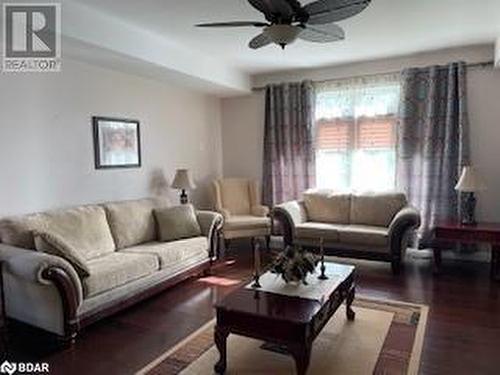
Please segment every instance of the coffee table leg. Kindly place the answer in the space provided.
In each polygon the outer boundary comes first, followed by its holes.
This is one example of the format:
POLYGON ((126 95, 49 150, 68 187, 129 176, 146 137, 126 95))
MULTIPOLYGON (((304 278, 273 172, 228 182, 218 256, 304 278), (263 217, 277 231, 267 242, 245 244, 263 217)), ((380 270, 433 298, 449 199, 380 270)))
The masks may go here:
POLYGON ((229 330, 220 326, 216 326, 214 335, 215 343, 220 355, 220 359, 219 360, 214 367, 215 372, 218 374, 224 374, 226 370, 227 364, 227 338, 229 334, 229 330))
POLYGON ((491 279, 496 281, 500 281, 500 248, 497 246, 492 246, 491 251, 491 279))
POLYGON ((353 284, 349 290, 346 299, 346 311, 347 319, 352 322, 355 318, 355 313, 352 308, 352 304, 355 298, 355 287, 353 284))
POLYGON ((434 272, 435 274, 439 274, 441 273, 442 261, 442 256, 441 249, 436 247, 434 248, 433 248, 434 268, 434 272))
POLYGON ((301 345, 297 345, 289 347, 290 352, 295 360, 296 368, 297 375, 306 375, 310 363, 311 351, 311 346, 303 344, 301 345))

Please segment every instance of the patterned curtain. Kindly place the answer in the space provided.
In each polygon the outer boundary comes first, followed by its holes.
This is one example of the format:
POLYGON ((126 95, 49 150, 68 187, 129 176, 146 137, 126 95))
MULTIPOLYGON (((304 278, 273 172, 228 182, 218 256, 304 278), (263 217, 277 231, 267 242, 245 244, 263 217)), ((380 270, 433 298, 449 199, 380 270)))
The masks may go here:
POLYGON ((407 69, 403 73, 401 112, 398 152, 398 184, 407 194, 410 202, 421 210, 422 224, 419 234, 419 246, 424 247, 430 245, 432 238, 432 229, 438 220, 457 220, 460 216, 459 194, 454 189, 462 167, 469 163, 469 147, 466 84, 466 63, 459 62, 447 65, 407 69))
POLYGON ((313 132, 314 116, 314 91, 312 82, 307 81, 300 83, 288 83, 277 85, 269 85, 266 89, 266 98, 265 121, 263 180, 263 202, 270 206, 290 200, 299 198, 304 191, 314 185, 314 178, 315 159, 313 147, 314 136, 313 132))

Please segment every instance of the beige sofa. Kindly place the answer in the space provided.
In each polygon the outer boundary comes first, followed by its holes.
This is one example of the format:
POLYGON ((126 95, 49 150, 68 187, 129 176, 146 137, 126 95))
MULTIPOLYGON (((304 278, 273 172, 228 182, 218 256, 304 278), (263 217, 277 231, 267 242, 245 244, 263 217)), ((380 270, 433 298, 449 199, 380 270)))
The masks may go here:
POLYGON ((282 223, 286 244, 294 244, 309 248, 319 248, 320 238, 324 241, 326 253, 333 255, 389 261, 392 265, 393 273, 399 273, 401 261, 407 246, 409 236, 420 224, 420 216, 418 211, 408 205, 405 195, 399 193, 377 194, 336 194, 330 191, 304 193, 303 201, 295 201, 287 202, 277 206, 273 210, 273 216, 282 223))
POLYGON ((6 316, 11 318, 51 332, 66 340, 73 340, 80 328, 149 296, 188 277, 208 269, 217 251, 218 235, 223 219, 218 213, 198 211, 196 215, 202 232, 201 236, 170 242, 158 242, 157 226, 153 211, 167 206, 167 202, 159 199, 136 200, 85 206, 0 220, 0 259, 3 263, 6 316), (35 250, 34 231, 50 231, 65 239, 85 260, 90 276, 81 277, 75 268, 63 258, 35 250))

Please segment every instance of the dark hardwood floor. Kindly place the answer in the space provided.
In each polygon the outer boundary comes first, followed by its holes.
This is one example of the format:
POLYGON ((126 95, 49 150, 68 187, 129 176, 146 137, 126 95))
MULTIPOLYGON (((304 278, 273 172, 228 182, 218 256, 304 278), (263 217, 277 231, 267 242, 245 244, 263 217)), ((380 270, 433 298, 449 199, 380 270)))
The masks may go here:
MULTIPOLYGON (((233 253, 236 259, 234 264, 221 264, 215 270, 213 275, 223 279, 209 281, 189 280, 155 297, 90 327, 81 334, 73 347, 66 350, 58 349, 50 338, 38 331, 31 330, 19 325, 10 325, 12 348, 9 358, 15 361, 49 361, 52 374, 129 374, 138 370, 214 317, 213 303, 251 275, 249 250, 241 249, 233 253), (234 280, 235 285, 223 286, 216 282, 234 280)), ((405 271, 399 276, 392 276, 389 264, 372 262, 358 262, 359 280, 358 295, 426 304, 430 306, 430 311, 421 364, 421 374, 500 374, 500 284, 490 281, 488 264, 449 262, 444 264, 442 275, 433 276, 431 259, 411 259, 406 261, 405 271)))

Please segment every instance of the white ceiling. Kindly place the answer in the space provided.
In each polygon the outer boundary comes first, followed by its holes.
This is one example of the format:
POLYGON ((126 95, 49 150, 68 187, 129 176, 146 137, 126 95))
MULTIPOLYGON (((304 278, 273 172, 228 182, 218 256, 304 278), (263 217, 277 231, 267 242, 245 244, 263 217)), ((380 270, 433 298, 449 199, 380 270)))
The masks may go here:
POLYGON ((276 46, 268 46, 258 51, 250 50, 247 46, 248 41, 258 33, 259 29, 199 29, 192 26, 200 22, 243 20, 262 20, 263 16, 243 0, 78 0, 78 2, 126 23, 165 38, 201 56, 209 56, 224 65, 251 74, 290 69, 330 65, 362 60, 401 55, 423 51, 455 46, 484 43, 493 43, 500 34, 500 0, 373 0, 369 8, 357 16, 339 24, 346 30, 346 41, 322 45, 299 41, 282 51, 276 46))

